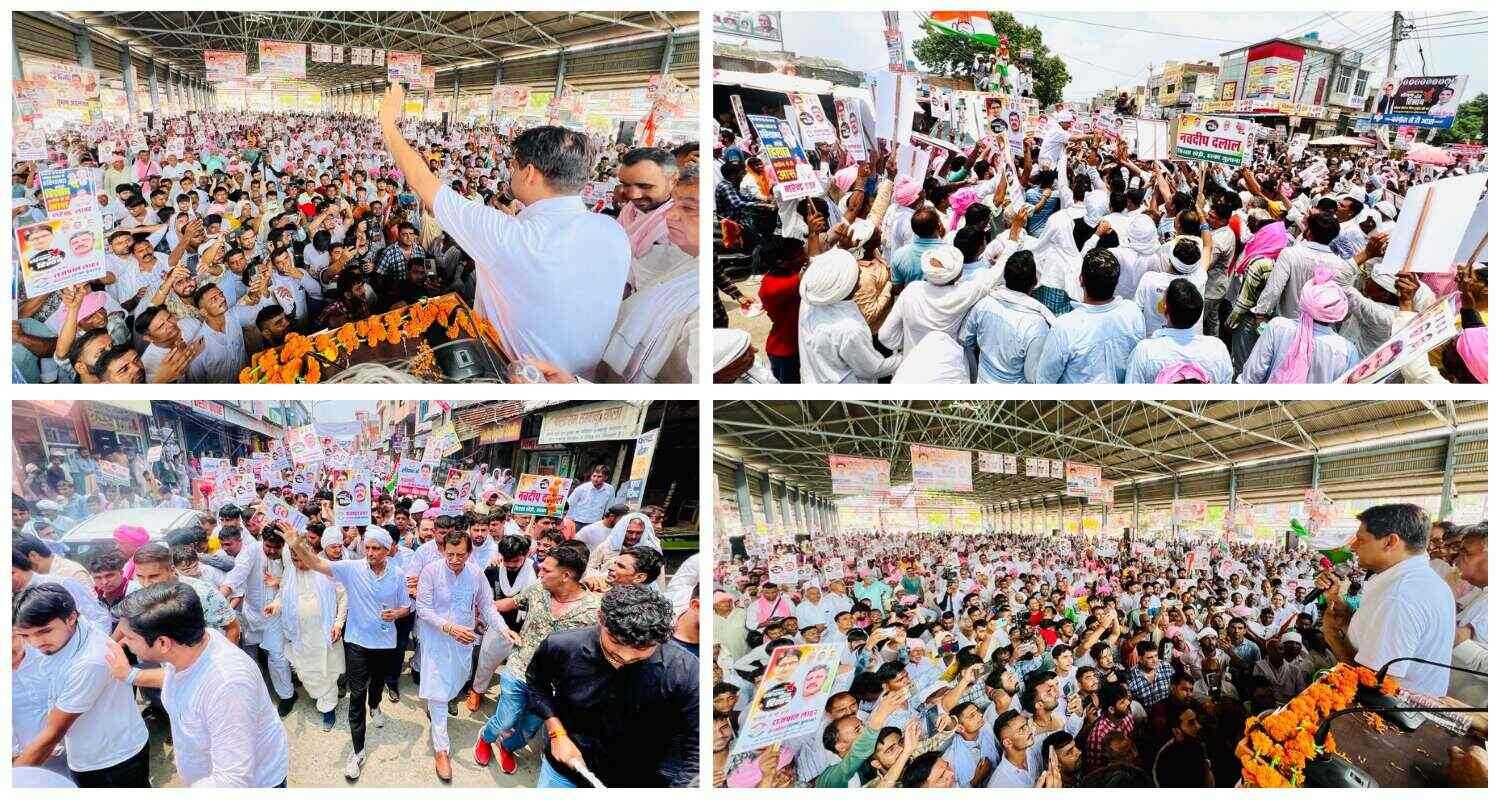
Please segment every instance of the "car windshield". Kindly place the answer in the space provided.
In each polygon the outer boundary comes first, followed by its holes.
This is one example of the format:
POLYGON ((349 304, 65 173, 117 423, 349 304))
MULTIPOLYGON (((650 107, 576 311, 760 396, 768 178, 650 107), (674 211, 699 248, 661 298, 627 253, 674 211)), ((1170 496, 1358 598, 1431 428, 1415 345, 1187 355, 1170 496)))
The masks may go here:
POLYGON ((118 509, 102 512, 83 521, 65 533, 60 541, 67 543, 112 539, 114 530, 123 523, 145 528, 153 540, 161 538, 165 531, 191 522, 196 512, 175 508, 138 508, 134 509, 118 509))

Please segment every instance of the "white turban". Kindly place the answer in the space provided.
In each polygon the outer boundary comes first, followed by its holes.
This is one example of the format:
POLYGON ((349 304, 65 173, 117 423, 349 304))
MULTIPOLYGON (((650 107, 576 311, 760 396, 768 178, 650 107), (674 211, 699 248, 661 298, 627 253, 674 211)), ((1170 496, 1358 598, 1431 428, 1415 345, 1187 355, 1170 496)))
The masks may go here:
POLYGON ((1086 224, 1092 227, 1097 226, 1109 212, 1109 193, 1103 190, 1095 190, 1087 193, 1084 198, 1084 213, 1083 218, 1086 224))
POLYGON ((857 284, 859 275, 859 266, 853 255, 844 249, 834 249, 823 253, 812 259, 801 280, 799 291, 802 298, 813 305, 827 305, 847 299, 857 284))
POLYGON ((1159 245, 1156 227, 1148 216, 1141 214, 1133 215, 1126 227, 1124 238, 1126 247, 1141 255, 1148 255, 1154 252, 1159 245))
POLYGON ((1190 237, 1179 236, 1174 238, 1164 245, 1167 255, 1167 259, 1176 273, 1185 275, 1195 272, 1203 262, 1205 254, 1203 253, 1201 240, 1194 240, 1190 237), (1197 262, 1189 264, 1178 259, 1175 253, 1176 244, 1183 240, 1193 242, 1199 247, 1199 258, 1197 262))
POLYGON ((722 370, 743 354, 750 345, 750 337, 747 332, 736 329, 714 329, 714 372, 722 370))
POLYGON ((393 549, 393 541, 388 531, 381 527, 377 526, 367 526, 363 535, 366 544, 374 544, 379 545, 388 550, 393 549))
POLYGON ((875 224, 869 220, 864 218, 860 218, 851 223, 849 230, 849 236, 853 248, 857 248, 861 247, 867 243, 873 235, 875 231, 875 224))
POLYGON ((923 278, 929 283, 940 286, 949 284, 958 278, 962 271, 963 263, 962 253, 955 247, 947 244, 927 250, 922 254, 921 263, 923 278))

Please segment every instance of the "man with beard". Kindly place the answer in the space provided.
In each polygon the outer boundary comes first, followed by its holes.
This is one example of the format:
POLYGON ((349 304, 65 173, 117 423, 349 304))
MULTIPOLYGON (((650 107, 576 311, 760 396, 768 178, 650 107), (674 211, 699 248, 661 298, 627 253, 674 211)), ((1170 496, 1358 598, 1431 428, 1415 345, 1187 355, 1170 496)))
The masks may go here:
POLYGON ((52 675, 51 706, 38 737, 23 744, 13 758, 13 766, 36 766, 45 763, 58 743, 63 742, 69 768, 78 787, 149 787, 148 733, 130 686, 111 674, 106 656, 111 647, 109 632, 80 617, 72 595, 62 586, 48 583, 28 589, 17 595, 13 613, 14 631, 43 655, 43 669, 52 675))
MULTIPOLYGON (((622 155, 618 176, 621 190, 620 197, 625 202, 620 211, 619 221, 629 237, 633 257, 639 259, 653 247, 666 239, 666 215, 673 203, 672 196, 678 170, 676 162, 666 149, 642 146, 622 155)), ((637 272, 632 268, 630 283, 639 286, 637 272)))

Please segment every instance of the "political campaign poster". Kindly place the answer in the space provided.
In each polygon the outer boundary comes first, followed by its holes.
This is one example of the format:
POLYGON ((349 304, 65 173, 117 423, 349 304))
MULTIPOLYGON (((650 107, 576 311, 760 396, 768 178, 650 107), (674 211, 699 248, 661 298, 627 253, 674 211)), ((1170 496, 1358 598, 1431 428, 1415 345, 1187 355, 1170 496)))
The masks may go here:
POLYGON ((839 140, 835 127, 828 119, 818 96, 810 93, 793 92, 787 93, 802 129, 814 142, 834 144, 839 140))
POLYGON ((866 145, 866 139, 862 124, 858 99, 837 97, 834 100, 838 137, 850 162, 855 163, 870 160, 870 152, 866 145))
POLYGON ((228 459, 206 456, 199 458, 199 473, 202 477, 209 478, 217 478, 229 468, 228 459))
POLYGON ((271 77, 304 79, 306 75, 305 67, 306 59, 306 44, 300 43, 265 40, 259 40, 258 45, 259 62, 258 73, 263 77, 271 77))
POLYGON ((787 121, 776 117, 764 115, 747 115, 759 142, 761 155, 771 169, 775 185, 775 194, 779 200, 790 200, 817 195, 822 192, 821 184, 806 157, 799 139, 787 121))
POLYGON ((371 50, 371 59, 370 64, 373 66, 385 66, 387 59, 387 51, 379 48, 375 48, 371 50))
POLYGON ((1305 132, 1299 132, 1291 136, 1288 145, 1288 152, 1291 159, 1294 163, 1301 160, 1303 154, 1310 140, 1310 134, 1305 132))
POLYGON ((911 445, 912 481, 915 488, 927 490, 972 492, 972 451, 911 445))
POLYGON ((831 491, 835 494, 853 494, 860 495, 888 491, 890 484, 890 461, 882 459, 874 459, 835 454, 830 454, 828 458, 830 471, 831 491))
POLYGON ((22 282, 28 297, 38 297, 71 286, 104 277, 106 270, 102 221, 96 213, 55 218, 16 228, 14 234, 22 282))
POLYGON ((535 516, 560 516, 565 506, 567 497, 572 486, 572 480, 558 476, 548 476, 529 474, 522 474, 517 481, 512 507, 512 513, 520 515, 535 516))
POLYGON ((840 560, 830 560, 823 565, 821 572, 824 581, 844 580, 847 576, 847 572, 845 564, 840 560))
POLYGON ((325 44, 313 43, 309 45, 309 56, 310 60, 316 63, 328 63, 332 61, 331 45, 325 44))
POLYGON ((268 493, 263 500, 265 512, 270 521, 287 523, 291 528, 293 532, 299 534, 306 529, 308 518, 276 495, 268 493))
POLYGON ((1065 464, 1065 495, 1072 497, 1087 497, 1098 494, 1102 477, 1100 466, 1068 461, 1065 464))
POLYGON ((1474 210, 1486 192, 1488 175, 1484 172, 1416 184, 1408 190, 1394 229, 1389 236, 1385 254, 1377 271, 1394 273, 1406 268, 1415 273, 1453 273, 1455 263, 1467 263, 1477 240, 1466 249, 1462 247, 1472 226, 1452 224, 1454 220, 1472 219, 1474 210))
POLYGON ((821 730, 825 704, 833 692, 838 677, 842 646, 838 644, 782 646, 773 651, 764 676, 757 686, 742 729, 732 749, 732 754, 757 751, 769 745, 795 740, 821 730))
POLYGON ((1054 479, 1065 479, 1065 465, 1063 460, 1057 459, 1049 460, 1049 469, 1050 477, 1054 479))
POLYGON ((1342 384, 1383 382, 1409 364, 1420 359, 1426 359, 1431 351, 1445 344, 1460 333, 1459 314, 1460 294, 1454 293, 1434 303, 1424 310, 1348 371, 1333 382, 1342 384))
POLYGON ((1004 469, 1004 455, 999 453, 985 452, 976 452, 977 467, 980 472, 993 473, 1003 473, 1004 469))
POLYGON ((1122 117, 1109 110, 1098 111, 1094 120, 1094 131, 1106 138, 1112 140, 1117 140, 1121 138, 1122 117))
POLYGON ((248 57, 244 52, 208 50, 203 53, 204 57, 205 79, 211 83, 219 83, 246 78, 248 57))
POLYGON ((793 554, 783 554, 770 559, 768 566, 768 575, 767 580, 773 583, 785 586, 796 586, 800 580, 797 556, 793 554))
POLYGON ((676 117, 683 116, 691 112, 693 89, 671 75, 656 75, 649 79, 646 89, 646 96, 653 108, 661 111, 665 116, 676 117))
POLYGON ((409 458, 402 458, 397 468, 397 482, 396 491, 417 494, 425 496, 432 486, 433 465, 409 458))
POLYGON ((645 485, 649 474, 660 429, 643 432, 637 439, 628 473, 629 478, 621 482, 617 493, 616 502, 623 503, 636 510, 640 507, 645 485))
POLYGON ((439 513, 444 515, 457 516, 463 514, 465 510, 465 504, 472 496, 473 492, 474 474, 472 470, 465 470, 454 468, 449 468, 441 490, 439 513))
POLYGON ((363 47, 350 47, 349 54, 349 61, 350 65, 366 66, 371 64, 371 48, 363 47))
POLYGON ((132 484, 129 467, 106 460, 100 460, 96 462, 98 469, 98 477, 101 482, 113 485, 126 486, 132 484))
POLYGON ((492 87, 491 98, 492 105, 496 111, 517 110, 526 108, 531 95, 531 88, 524 85, 503 84, 492 87))
POLYGON ((326 456, 318 434, 314 426, 309 425, 292 428, 287 435, 287 448, 290 458, 296 463, 313 463, 323 461, 326 456))
POLYGON ((441 457, 446 457, 462 449, 462 445, 451 417, 445 417, 440 423, 434 426, 429 441, 429 447, 434 449, 441 457))
POLYGON ((1050 460, 1042 458, 1025 457, 1025 474, 1028 477, 1041 478, 1050 478, 1051 474, 1050 460))
MULTIPOLYGON (((421 88, 431 91, 436 88, 436 67, 423 65, 419 71, 419 79, 411 85, 415 88, 421 88)), ((438 102, 446 101, 449 98, 437 98, 438 102)))
POLYGON ((335 526, 363 526, 371 524, 371 476, 363 470, 343 470, 334 474, 332 484, 335 518, 335 526))
POLYGON ((1468 75, 1446 75, 1442 76, 1414 76, 1401 79, 1392 94, 1383 94, 1377 98, 1375 122, 1379 124, 1443 129, 1452 127, 1467 81, 1468 75))
POLYGON ((389 51, 386 55, 385 63, 387 74, 387 79, 392 82, 404 82, 415 85, 422 81, 422 59, 420 53, 397 51, 389 51))
POLYGON ((1173 150, 1174 155, 1186 159, 1239 167, 1245 163, 1252 135, 1249 121, 1241 119, 1190 114, 1183 114, 1178 118, 1173 150))
POLYGON ((883 32, 886 46, 889 70, 894 73, 905 71, 905 48, 904 37, 900 28, 899 11, 883 11, 884 27, 883 32))
POLYGON ((1207 517, 1208 509, 1207 502, 1203 500, 1187 499, 1178 499, 1173 502, 1173 520, 1176 525, 1188 525, 1203 522, 1207 517))
POLYGON ((39 175, 39 197, 46 215, 50 218, 56 218, 79 215, 97 215, 100 211, 95 169, 86 167, 43 170, 39 175))

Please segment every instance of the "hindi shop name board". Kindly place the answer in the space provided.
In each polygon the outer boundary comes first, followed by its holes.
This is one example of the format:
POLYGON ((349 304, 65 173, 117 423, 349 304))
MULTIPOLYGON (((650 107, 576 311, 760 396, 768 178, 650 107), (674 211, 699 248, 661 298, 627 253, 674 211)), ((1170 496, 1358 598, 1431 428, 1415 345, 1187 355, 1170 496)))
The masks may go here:
POLYGON ((621 401, 606 401, 550 412, 543 416, 537 440, 538 445, 561 444, 606 440, 633 439, 641 434, 646 408, 644 404, 640 405, 621 401))

